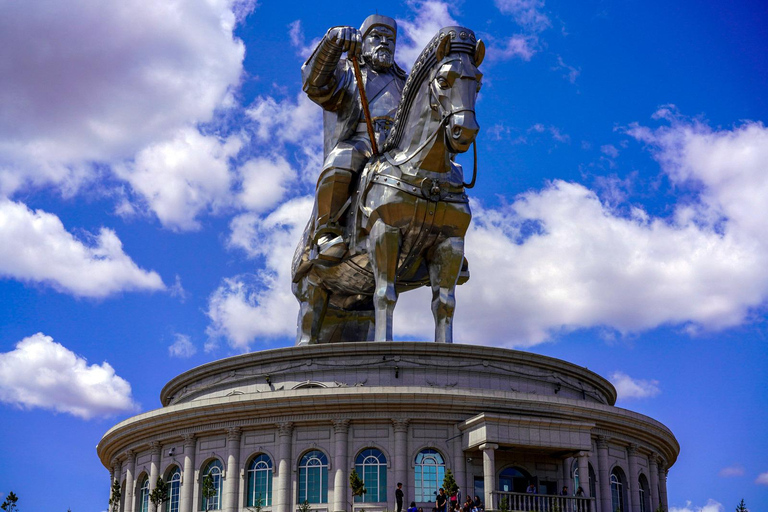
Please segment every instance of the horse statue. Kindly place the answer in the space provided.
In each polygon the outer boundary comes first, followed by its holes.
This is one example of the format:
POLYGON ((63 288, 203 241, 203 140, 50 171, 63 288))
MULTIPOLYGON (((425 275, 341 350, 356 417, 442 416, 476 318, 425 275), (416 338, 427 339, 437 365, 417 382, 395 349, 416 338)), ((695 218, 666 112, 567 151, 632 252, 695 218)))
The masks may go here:
POLYGON ((474 142, 479 129, 475 115, 475 104, 482 76, 478 68, 484 58, 485 46, 468 28, 447 26, 439 31, 418 57, 405 84, 392 128, 379 155, 374 155, 362 171, 343 221, 349 249, 341 260, 332 264, 317 262, 307 266, 307 257, 311 243, 311 220, 303 234, 292 263, 293 291, 300 303, 296 345, 345 341, 393 341, 393 309, 401 292, 427 285, 431 286, 436 342, 452 343, 456 286, 466 281, 469 275, 464 253, 464 238, 471 221, 471 213, 465 189, 474 186, 477 161, 474 142), (454 162, 454 155, 468 151, 471 145, 474 150, 474 167, 471 183, 465 183, 462 166, 454 162))

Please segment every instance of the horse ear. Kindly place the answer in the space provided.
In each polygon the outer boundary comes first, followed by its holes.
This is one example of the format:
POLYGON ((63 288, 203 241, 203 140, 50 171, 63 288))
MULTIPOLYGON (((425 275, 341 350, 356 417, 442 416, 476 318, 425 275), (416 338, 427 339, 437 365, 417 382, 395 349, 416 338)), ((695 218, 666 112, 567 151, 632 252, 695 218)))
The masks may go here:
POLYGON ((449 35, 445 35, 440 41, 436 53, 437 60, 438 62, 442 61, 445 56, 450 53, 450 45, 451 39, 449 35))
POLYGON ((476 44, 474 58, 476 67, 479 67, 483 61, 485 56, 485 46, 484 42, 480 38, 476 44))

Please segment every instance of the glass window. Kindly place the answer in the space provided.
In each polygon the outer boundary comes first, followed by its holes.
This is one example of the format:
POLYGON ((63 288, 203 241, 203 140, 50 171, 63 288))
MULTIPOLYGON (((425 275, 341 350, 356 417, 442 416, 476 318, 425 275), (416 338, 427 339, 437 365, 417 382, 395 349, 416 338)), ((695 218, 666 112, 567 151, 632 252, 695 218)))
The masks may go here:
POLYGON ((386 458, 380 450, 373 448, 368 448, 359 453, 355 462, 355 468, 358 474, 363 481, 367 492, 361 496, 355 496, 355 502, 370 503, 387 501, 387 463, 386 458))
POLYGON ((215 495, 207 498, 207 504, 205 499, 202 495, 202 479, 201 482, 201 490, 202 510, 220 510, 222 506, 223 483, 222 481, 223 465, 221 461, 217 460, 213 460, 206 465, 203 474, 203 478, 210 476, 212 480, 215 491, 215 495))
POLYGON ((648 482, 645 476, 641 474, 639 478, 639 486, 640 512, 650 512, 650 495, 648 486, 648 482))
POLYGON ((167 512, 179 512, 181 473, 179 466, 175 466, 172 470, 167 473, 168 492, 169 499, 168 501, 167 512))
POLYGON ((248 466, 247 479, 247 506, 252 507, 259 505, 268 507, 272 505, 273 465, 270 457, 265 454, 260 454, 254 458, 248 466))
POLYGON ((149 512, 149 504, 150 484, 148 476, 145 475, 141 481, 140 480, 139 491, 138 512, 149 512))
POLYGON ((424 502, 434 501, 436 493, 441 486, 445 475, 445 466, 443 457, 440 453, 432 449, 425 449, 418 454, 415 460, 415 501, 424 502))
POLYGON ((615 512, 625 512, 624 494, 623 475, 616 469, 614 469, 611 474, 610 478, 610 482, 612 502, 612 510, 615 512))
POLYGON ((327 503, 328 479, 328 460, 326 455, 322 452, 318 450, 313 450, 303 455, 299 467, 299 488, 298 503, 300 504, 306 501, 311 504, 327 503))

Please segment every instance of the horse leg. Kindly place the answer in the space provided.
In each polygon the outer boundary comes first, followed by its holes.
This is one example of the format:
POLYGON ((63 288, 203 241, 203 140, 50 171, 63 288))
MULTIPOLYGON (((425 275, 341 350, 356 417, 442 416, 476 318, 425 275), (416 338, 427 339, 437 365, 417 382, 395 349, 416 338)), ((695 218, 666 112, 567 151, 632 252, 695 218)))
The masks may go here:
POLYGON ((393 341, 392 321, 394 308, 397 300, 397 294, 395 286, 396 273, 400 247, 400 229, 389 226, 379 219, 375 222, 370 231, 368 241, 368 250, 375 281, 375 286, 373 298, 375 317, 375 341, 393 341))
POLYGON ((294 292, 300 300, 300 307, 298 319, 298 328, 296 346, 314 344, 319 343, 319 335, 328 305, 328 293, 320 286, 311 282, 309 276, 305 276, 300 282, 294 284, 294 292))
POLYGON ((453 333, 452 326, 455 309, 455 290, 463 259, 464 249, 464 239, 460 237, 451 237, 443 241, 434 248, 428 263, 431 287, 433 295, 432 304, 432 310, 435 322, 435 342, 453 343, 453 333))

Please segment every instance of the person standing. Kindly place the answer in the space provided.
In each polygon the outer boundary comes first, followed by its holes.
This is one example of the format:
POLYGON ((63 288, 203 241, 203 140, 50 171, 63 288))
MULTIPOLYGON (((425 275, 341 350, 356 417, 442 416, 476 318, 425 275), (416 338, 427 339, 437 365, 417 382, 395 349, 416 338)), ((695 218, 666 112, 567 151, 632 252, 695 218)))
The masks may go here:
POLYGON ((436 507, 438 512, 446 512, 446 508, 448 500, 444 488, 440 488, 438 494, 436 498, 436 507))
POLYGON ((396 512, 402 512, 403 506, 404 493, 402 489, 403 484, 399 482, 397 484, 397 488, 395 492, 396 504, 396 512))

